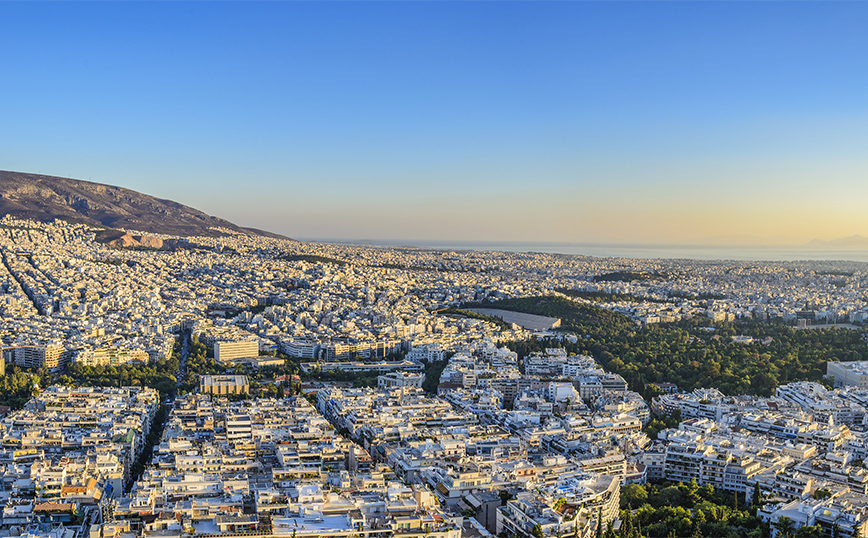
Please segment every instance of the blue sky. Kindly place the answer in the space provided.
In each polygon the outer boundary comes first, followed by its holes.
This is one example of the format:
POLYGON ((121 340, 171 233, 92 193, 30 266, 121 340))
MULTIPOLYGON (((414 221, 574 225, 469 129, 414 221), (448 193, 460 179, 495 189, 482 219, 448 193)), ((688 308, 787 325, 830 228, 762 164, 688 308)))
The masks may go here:
POLYGON ((123 186, 190 205, 232 221, 297 237, 379 239, 688 243, 796 243, 868 232, 863 206, 868 197, 868 3, 854 2, 161 2, 0 2, 0 168, 72 177, 123 186))

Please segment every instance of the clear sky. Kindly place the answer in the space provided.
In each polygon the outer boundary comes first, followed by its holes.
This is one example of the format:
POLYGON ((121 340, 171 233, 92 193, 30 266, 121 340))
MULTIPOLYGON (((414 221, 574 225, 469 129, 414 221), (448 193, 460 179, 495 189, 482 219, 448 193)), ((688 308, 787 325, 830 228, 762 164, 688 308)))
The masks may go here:
POLYGON ((161 2, 0 2, 0 169, 57 175, 123 186, 190 205, 233 222, 304 238, 659 243, 796 243, 868 233, 868 3, 862 2, 161 2))

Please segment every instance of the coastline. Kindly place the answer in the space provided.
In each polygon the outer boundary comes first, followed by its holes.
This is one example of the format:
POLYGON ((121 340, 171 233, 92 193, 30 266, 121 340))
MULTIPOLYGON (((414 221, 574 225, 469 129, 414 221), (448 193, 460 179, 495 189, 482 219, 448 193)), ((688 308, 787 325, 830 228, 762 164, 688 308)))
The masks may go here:
POLYGON ((391 240, 335 239, 302 239, 307 242, 395 248, 416 248, 428 250, 454 250, 500 252, 535 252, 551 254, 574 255, 604 258, 665 259, 682 259, 716 261, 840 261, 868 263, 868 249, 812 248, 808 246, 748 246, 726 245, 722 246, 582 243, 504 242, 391 240))

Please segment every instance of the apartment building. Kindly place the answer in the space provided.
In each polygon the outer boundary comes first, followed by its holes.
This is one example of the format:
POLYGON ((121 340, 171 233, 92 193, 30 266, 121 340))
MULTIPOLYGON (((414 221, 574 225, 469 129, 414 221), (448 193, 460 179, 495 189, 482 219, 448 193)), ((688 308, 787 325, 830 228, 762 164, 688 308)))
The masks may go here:
POLYGON ((69 361, 73 354, 71 350, 67 350, 62 346, 54 344, 47 344, 43 345, 38 345, 18 346, 8 347, 3 349, 3 356, 18 366, 28 368, 45 368, 52 372, 56 372, 63 369, 69 361))
POLYGON ((85 349, 77 352, 73 360, 74 362, 86 366, 120 366, 126 364, 148 364, 150 357, 148 351, 142 350, 120 349, 116 347, 110 347, 99 349, 85 349))
POLYGON ((214 344, 214 357, 218 362, 225 363, 230 362, 235 359, 251 357, 255 357, 259 355, 259 345, 258 341, 216 341, 214 344))

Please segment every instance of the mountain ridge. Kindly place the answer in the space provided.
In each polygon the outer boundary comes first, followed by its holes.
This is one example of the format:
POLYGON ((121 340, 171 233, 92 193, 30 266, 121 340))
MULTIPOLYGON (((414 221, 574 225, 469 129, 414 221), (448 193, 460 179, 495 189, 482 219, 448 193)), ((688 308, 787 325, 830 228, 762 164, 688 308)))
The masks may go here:
POLYGON ((807 244, 808 246, 819 247, 864 247, 868 248, 868 238, 865 237, 858 234, 855 234, 850 236, 838 239, 828 240, 814 239, 807 244))
POLYGON ((8 214, 16 217, 42 221, 56 219, 67 220, 101 227, 120 228, 154 234, 181 236, 222 236, 231 233, 290 239, 281 235, 252 228, 246 228, 177 202, 148 195, 122 187, 82 180, 37 174, 0 170, 0 214, 8 214))

